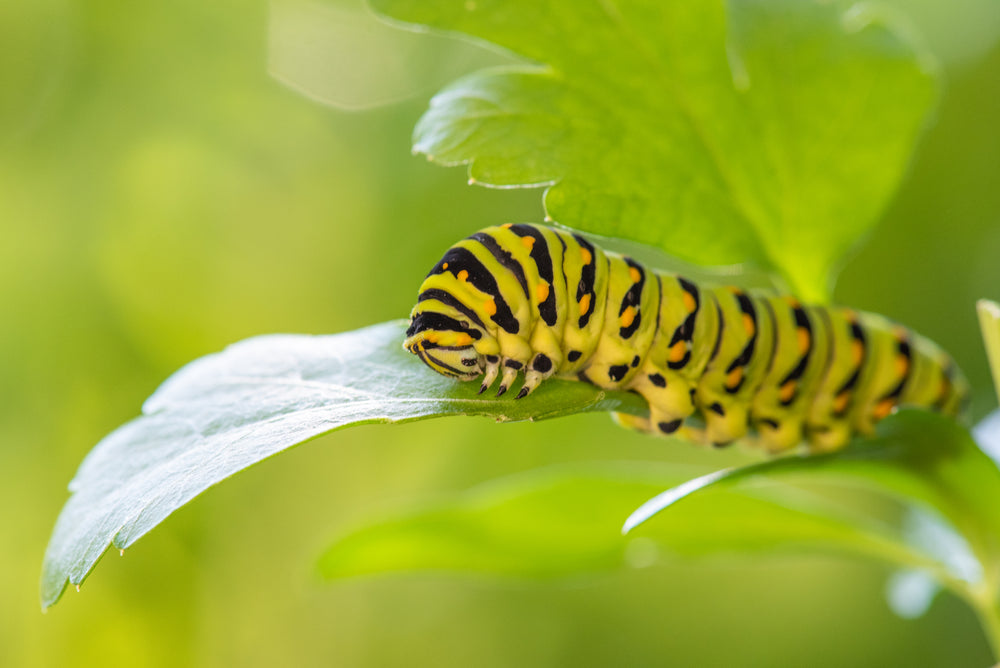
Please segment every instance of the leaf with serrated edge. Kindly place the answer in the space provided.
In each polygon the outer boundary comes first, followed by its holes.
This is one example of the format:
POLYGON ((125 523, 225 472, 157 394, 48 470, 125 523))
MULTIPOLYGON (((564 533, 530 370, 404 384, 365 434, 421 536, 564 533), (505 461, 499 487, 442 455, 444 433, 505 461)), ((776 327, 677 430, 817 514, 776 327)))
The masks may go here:
POLYGON ((44 608, 56 602, 68 584, 79 585, 110 546, 124 550, 181 506, 214 484, 274 454, 340 427, 377 422, 399 422, 448 415, 483 415, 499 420, 539 419, 588 411, 622 411, 642 414, 646 409, 643 400, 629 393, 608 392, 580 382, 551 380, 523 400, 477 396, 478 384, 456 382, 432 372, 401 347, 407 322, 397 321, 331 336, 275 335, 257 337, 232 345, 222 352, 193 361, 167 380, 143 406, 143 415, 106 436, 87 456, 70 485, 72 496, 62 510, 45 555, 40 595, 44 608))
POLYGON ((372 7, 392 19, 471 36, 503 47, 538 64, 486 70, 461 78, 436 96, 415 130, 414 149, 443 164, 468 163, 471 180, 489 186, 549 186, 543 198, 549 218, 577 229, 649 243, 683 259, 707 265, 751 261, 780 273, 800 298, 826 300, 831 276, 846 252, 874 224, 900 180, 936 96, 935 73, 928 59, 870 8, 804 0, 712 0, 705 2, 646 0, 579 2, 575 0, 371 0, 372 7))

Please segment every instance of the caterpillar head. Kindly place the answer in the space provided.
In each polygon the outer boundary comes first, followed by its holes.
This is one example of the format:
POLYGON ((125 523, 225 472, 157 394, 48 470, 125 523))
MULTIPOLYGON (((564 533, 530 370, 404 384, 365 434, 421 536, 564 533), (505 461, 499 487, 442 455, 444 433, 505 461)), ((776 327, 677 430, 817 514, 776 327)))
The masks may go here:
POLYGON ((432 300, 419 302, 411 315, 411 322, 403 348, 416 355, 433 370, 441 374, 467 381, 475 379, 483 373, 483 358, 472 345, 483 336, 483 332, 454 307, 432 300))

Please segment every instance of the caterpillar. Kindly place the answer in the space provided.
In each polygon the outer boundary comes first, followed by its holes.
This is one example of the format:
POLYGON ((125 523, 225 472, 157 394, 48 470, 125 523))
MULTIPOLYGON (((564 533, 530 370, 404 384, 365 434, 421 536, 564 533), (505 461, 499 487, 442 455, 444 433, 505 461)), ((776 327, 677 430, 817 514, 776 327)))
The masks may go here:
POLYGON ((629 257, 603 251, 577 233, 534 224, 509 224, 483 229, 452 246, 426 276, 411 314, 404 347, 436 372, 469 382, 483 376, 480 394, 500 378, 497 396, 504 395, 522 372, 525 379, 516 397, 525 397, 549 377, 575 379, 607 389, 638 392, 649 404, 649 418, 617 413, 616 418, 625 426, 656 434, 674 434, 723 447, 755 431, 752 442, 774 453, 805 442, 814 453, 842 448, 854 434, 871 434, 877 422, 903 406, 921 407, 955 416, 968 398, 968 383, 950 357, 933 342, 879 315, 844 308, 806 305, 789 296, 762 296, 732 287, 704 287, 677 275, 650 270, 629 257), (694 427, 688 418, 700 414, 704 427, 694 427))

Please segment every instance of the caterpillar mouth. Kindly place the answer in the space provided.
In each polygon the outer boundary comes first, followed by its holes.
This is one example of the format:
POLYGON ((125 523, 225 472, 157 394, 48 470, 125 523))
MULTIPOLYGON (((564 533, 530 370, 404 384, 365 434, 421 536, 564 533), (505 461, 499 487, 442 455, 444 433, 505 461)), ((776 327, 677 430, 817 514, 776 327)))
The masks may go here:
POLYGON ((479 354, 471 345, 463 346, 446 346, 424 339, 419 334, 407 340, 404 346, 408 351, 416 355, 429 367, 440 374, 466 381, 473 380, 482 374, 482 362, 479 354))

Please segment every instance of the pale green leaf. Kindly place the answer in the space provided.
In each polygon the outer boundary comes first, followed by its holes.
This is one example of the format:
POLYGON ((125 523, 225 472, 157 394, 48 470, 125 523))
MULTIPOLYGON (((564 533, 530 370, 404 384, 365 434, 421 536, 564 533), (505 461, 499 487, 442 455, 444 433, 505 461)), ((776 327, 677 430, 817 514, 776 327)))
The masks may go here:
POLYGON ((68 584, 79 585, 110 546, 123 550, 207 488, 261 460, 334 429, 373 422, 399 422, 446 415, 486 415, 499 421, 538 419, 586 411, 619 410, 641 414, 647 409, 641 399, 632 394, 607 392, 581 382, 549 381, 524 400, 476 395, 477 384, 457 382, 435 374, 401 348, 406 322, 397 321, 332 336, 275 335, 252 338, 189 364, 165 382, 143 406, 143 415, 106 436, 87 456, 70 485, 72 495, 60 515, 45 556, 41 587, 42 606, 55 604, 68 584))

